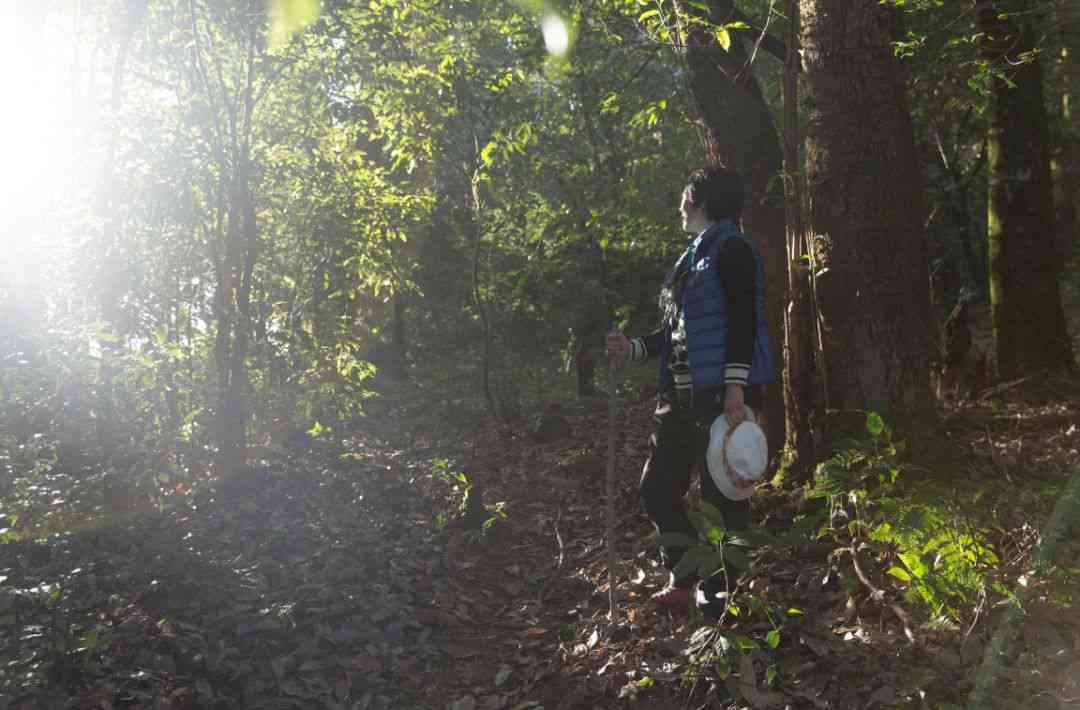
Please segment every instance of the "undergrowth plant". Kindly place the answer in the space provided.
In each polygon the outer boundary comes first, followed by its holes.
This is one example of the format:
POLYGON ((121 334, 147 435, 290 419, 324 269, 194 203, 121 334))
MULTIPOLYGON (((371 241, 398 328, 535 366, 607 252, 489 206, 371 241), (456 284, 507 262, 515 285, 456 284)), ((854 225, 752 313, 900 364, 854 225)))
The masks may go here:
MULTIPOLYGON (((464 518, 473 514, 472 510, 475 504, 470 502, 475 490, 472 483, 463 471, 455 471, 449 460, 440 458, 433 461, 434 475, 449 486, 451 495, 457 499, 456 510, 456 516, 464 518)), ((507 518, 504 501, 500 501, 493 504, 482 505, 484 519, 476 533, 480 534, 489 531, 498 520, 507 518)), ((436 517, 436 522, 440 528, 444 526, 450 521, 446 513, 439 513, 436 517)))
POLYGON ((926 609, 932 625, 952 628, 971 614, 973 608, 985 601, 989 590, 1005 591, 990 576, 1000 560, 988 539, 988 530, 973 522, 958 500, 935 482, 901 481, 903 444, 894 440, 892 430, 876 412, 866 415, 866 437, 842 441, 833 455, 818 466, 807 498, 825 500, 824 518, 816 536, 833 542, 841 550, 888 565, 886 570, 903 592, 906 601, 926 609))
MULTIPOLYGON (((723 577, 725 590, 719 594, 726 604, 718 623, 703 626, 692 635, 687 652, 689 665, 685 680, 692 683, 700 679, 708 668, 723 682, 737 669, 740 673, 752 672, 752 665, 743 664, 744 657, 758 657, 780 646, 785 622, 800 618, 803 611, 789 608, 785 614, 763 597, 739 586, 728 574, 729 567, 734 571, 742 572, 750 570, 753 564, 752 554, 765 546, 778 547, 791 544, 793 533, 779 538, 761 530, 728 531, 722 513, 708 502, 702 502, 698 510, 688 513, 699 535, 697 539, 681 533, 665 533, 659 537, 660 544, 688 548, 673 571, 676 578, 684 578, 693 574, 703 580, 716 575, 723 577), (768 631, 762 636, 760 632, 727 630, 727 622, 748 621, 752 618, 768 621, 768 631)), ((778 676, 778 668, 769 657, 765 657, 765 683, 772 687, 778 676)), ((700 620, 700 614, 693 606, 690 614, 700 620)))

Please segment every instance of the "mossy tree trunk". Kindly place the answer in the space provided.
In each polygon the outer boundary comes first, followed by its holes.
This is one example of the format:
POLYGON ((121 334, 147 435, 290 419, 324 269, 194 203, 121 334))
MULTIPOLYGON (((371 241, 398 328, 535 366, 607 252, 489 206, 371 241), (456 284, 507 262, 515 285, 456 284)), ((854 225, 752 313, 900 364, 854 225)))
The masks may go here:
POLYGON ((989 276, 997 374, 1007 380, 1038 371, 1065 371, 1073 368, 1073 354, 1066 330, 1058 282, 1061 261, 1054 246, 1054 218, 1049 158, 1047 117, 1043 99, 1041 64, 1034 50, 1033 28, 1025 18, 1018 21, 1007 15, 996 1, 980 0, 976 4, 978 25, 982 35, 980 55, 993 74, 991 108, 987 140, 989 181, 988 212, 989 276))
POLYGON ((1056 83, 1059 90, 1055 102, 1058 106, 1059 138, 1057 149, 1052 157, 1051 170, 1053 178, 1054 202, 1058 250, 1062 258, 1067 260, 1071 257, 1080 236, 1080 209, 1076 206, 1080 198, 1080 128, 1076 124, 1075 106, 1077 85, 1080 81, 1078 66, 1080 59, 1080 16, 1074 19, 1068 11, 1075 0, 1057 0, 1055 24, 1058 34, 1056 83))

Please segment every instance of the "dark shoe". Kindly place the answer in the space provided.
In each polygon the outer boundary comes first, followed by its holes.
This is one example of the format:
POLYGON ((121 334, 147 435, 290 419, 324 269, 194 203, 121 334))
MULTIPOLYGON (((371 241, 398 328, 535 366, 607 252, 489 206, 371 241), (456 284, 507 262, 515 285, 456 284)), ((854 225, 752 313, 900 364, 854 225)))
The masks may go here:
POLYGON ((686 607, 688 606, 693 596, 692 589, 670 586, 651 596, 651 600, 655 603, 667 606, 686 607))

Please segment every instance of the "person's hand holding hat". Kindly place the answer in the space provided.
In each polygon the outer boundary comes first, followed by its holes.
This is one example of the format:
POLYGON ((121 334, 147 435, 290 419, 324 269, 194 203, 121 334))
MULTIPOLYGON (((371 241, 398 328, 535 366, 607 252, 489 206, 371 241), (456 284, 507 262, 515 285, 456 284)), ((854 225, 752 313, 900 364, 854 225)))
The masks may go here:
POLYGON ((740 416, 732 423, 727 412, 715 419, 711 426, 709 442, 706 458, 710 476, 722 494, 731 500, 740 501, 750 497, 766 471, 768 463, 768 448, 764 433, 758 424, 752 410, 744 405, 740 416))
MULTIPOLYGON (((744 393, 743 386, 739 384, 726 384, 723 402, 723 410, 730 426, 735 427, 747 418, 746 413, 751 411, 747 408, 744 402, 744 393)), ((752 411, 749 416, 753 417, 752 411)))

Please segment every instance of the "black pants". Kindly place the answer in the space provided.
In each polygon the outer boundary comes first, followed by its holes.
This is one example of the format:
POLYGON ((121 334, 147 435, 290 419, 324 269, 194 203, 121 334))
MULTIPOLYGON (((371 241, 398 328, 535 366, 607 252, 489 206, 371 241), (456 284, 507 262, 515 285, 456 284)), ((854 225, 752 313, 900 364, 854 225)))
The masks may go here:
MULTIPOLYGON (((639 491, 644 509, 659 533, 680 532, 696 538, 699 534, 687 515, 684 498, 689 489, 692 472, 696 464, 700 472, 702 498, 720 510, 727 530, 743 530, 750 526, 750 500, 732 501, 719 492, 708 473, 705 463, 708 440, 708 426, 722 411, 722 404, 710 405, 708 409, 679 407, 671 393, 660 393, 653 417, 655 430, 650 439, 650 455, 644 466, 639 491)), ((718 616, 723 610, 723 603, 716 600, 716 593, 724 590, 724 573, 719 572, 703 582, 697 605, 705 615, 718 616)), ((687 548, 661 546, 661 559, 667 569, 673 571, 687 548)), ((760 386, 744 387, 744 402, 758 413, 761 400, 760 386)), ((697 580, 692 576, 676 581, 677 586, 692 587, 697 580)), ((737 570, 728 568, 728 579, 733 584, 737 570)))

